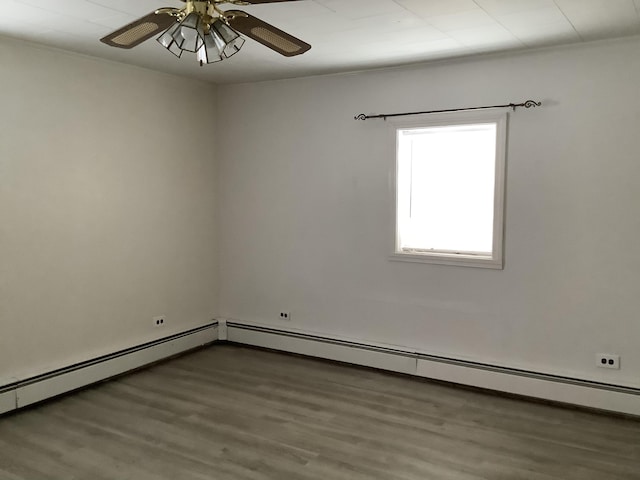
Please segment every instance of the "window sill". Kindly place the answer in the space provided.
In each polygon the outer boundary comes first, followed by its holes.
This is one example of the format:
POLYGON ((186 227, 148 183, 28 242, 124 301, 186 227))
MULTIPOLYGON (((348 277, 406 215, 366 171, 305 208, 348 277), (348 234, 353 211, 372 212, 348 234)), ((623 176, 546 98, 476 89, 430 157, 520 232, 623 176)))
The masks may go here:
POLYGON ((431 253, 405 253, 395 252, 388 257, 392 261, 448 265, 466 267, 483 268, 503 270, 503 263, 502 259, 485 256, 457 254, 431 253))

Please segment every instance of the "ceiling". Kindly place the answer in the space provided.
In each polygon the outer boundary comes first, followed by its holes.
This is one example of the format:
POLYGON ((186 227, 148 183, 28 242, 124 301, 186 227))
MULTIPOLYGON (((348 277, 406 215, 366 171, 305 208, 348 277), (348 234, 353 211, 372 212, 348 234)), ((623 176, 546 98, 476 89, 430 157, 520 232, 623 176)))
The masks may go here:
POLYGON ((640 0, 304 0, 230 8, 240 8, 310 43, 314 47, 302 56, 286 58, 249 39, 237 55, 220 63, 199 67, 193 55, 184 55, 179 60, 151 39, 132 50, 116 49, 100 43, 98 39, 126 24, 162 6, 182 7, 180 0, 1 0, 0 35, 22 39, 54 47, 217 83, 245 82, 387 67, 492 52, 563 44, 640 34, 640 0))

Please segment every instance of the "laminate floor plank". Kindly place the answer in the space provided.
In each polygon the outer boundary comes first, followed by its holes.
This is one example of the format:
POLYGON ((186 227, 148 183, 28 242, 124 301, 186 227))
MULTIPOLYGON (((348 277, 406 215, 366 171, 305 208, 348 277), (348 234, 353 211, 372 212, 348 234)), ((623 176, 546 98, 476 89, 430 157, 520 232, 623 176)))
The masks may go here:
POLYGON ((640 421, 534 403, 372 370, 233 345, 217 345, 0 418, 0 480, 81 479, 186 480, 640 480, 640 421))

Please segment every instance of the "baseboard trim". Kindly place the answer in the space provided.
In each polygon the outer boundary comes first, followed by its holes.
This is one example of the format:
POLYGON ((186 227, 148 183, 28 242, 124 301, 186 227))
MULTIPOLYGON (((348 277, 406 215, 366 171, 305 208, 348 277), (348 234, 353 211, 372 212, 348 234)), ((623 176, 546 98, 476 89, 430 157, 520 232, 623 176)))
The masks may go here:
POLYGON ((640 388, 606 383, 570 377, 439 356, 389 346, 369 344, 352 340, 342 339, 322 335, 230 320, 218 319, 225 324, 228 341, 360 365, 516 395, 636 416, 640 416, 640 388))
POLYGON ((13 381, 0 387, 0 413, 18 409, 110 378, 195 348, 214 342, 218 339, 218 321, 209 324, 138 345, 38 375, 13 381))

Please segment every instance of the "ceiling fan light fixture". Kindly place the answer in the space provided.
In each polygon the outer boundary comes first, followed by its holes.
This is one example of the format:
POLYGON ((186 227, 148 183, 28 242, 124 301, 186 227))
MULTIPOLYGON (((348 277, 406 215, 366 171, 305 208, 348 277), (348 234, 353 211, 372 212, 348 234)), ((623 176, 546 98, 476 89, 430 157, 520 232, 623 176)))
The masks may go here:
POLYGON ((238 35, 238 38, 230 43, 229 43, 225 49, 224 53, 226 56, 228 58, 232 56, 240 50, 244 44, 246 40, 242 37, 238 35))
POLYGON ((240 50, 245 42, 245 39, 221 18, 217 18, 212 22, 210 17, 204 17, 196 12, 192 12, 183 19, 170 27, 156 39, 159 43, 179 58, 184 50, 191 51, 195 48, 196 57, 200 65, 215 63, 232 56, 240 50))
POLYGON ((244 5, 297 1, 299 0, 181 0, 186 4, 183 8, 167 7, 160 8, 132 22, 100 39, 101 42, 112 47, 130 49, 157 35, 155 40, 179 59, 184 51, 194 52, 200 65, 215 63, 235 55, 243 46, 247 37, 286 57, 299 55, 309 50, 311 46, 299 39, 241 10, 222 10, 219 5, 225 3, 244 5))
POLYGON ((179 48, 177 42, 174 40, 173 35, 181 25, 176 20, 176 23, 160 35, 156 40, 159 43, 173 54, 179 58, 181 57, 183 50, 179 48))
POLYGON ((179 49, 196 53, 204 45, 206 33, 205 32, 206 24, 200 14, 196 12, 191 12, 181 21, 171 35, 176 44, 179 49))
POLYGON ((229 58, 239 51, 245 43, 245 39, 237 32, 228 25, 222 19, 218 19, 211 24, 211 35, 212 35, 221 40, 223 45, 222 52, 225 58, 229 58))
POLYGON ((200 65, 209 64, 221 61, 225 58, 224 57, 222 51, 224 48, 224 44, 221 49, 221 47, 216 40, 212 32, 206 36, 203 46, 196 53, 200 65))
POLYGON ((208 37, 218 49, 221 55, 226 47, 226 45, 227 45, 225 41, 215 28, 211 28, 210 33, 208 37))

